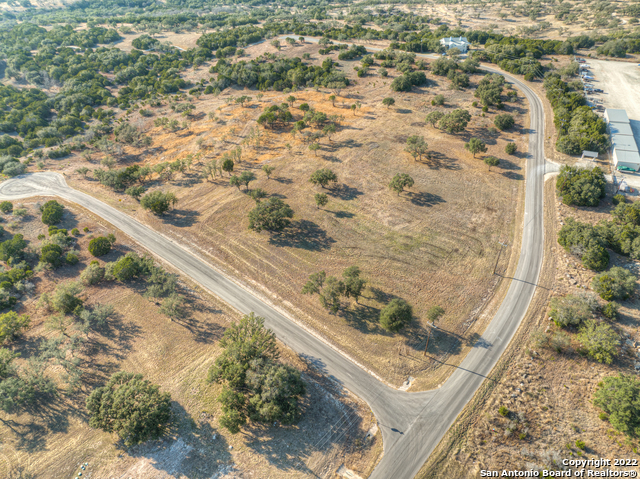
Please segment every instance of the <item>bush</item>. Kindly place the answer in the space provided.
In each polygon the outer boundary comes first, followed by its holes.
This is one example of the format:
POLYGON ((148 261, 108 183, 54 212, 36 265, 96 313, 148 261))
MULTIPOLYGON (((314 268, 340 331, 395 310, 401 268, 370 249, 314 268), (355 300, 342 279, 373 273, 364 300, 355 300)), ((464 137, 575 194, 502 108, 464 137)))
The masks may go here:
POLYGON ((595 271, 602 271, 608 267, 610 259, 610 255, 602 246, 596 245, 592 245, 587 248, 585 252, 582 256, 582 262, 584 266, 595 271))
POLYGON ((623 204, 626 203, 626 197, 622 194, 618 194, 614 195, 612 200, 614 205, 617 205, 621 203, 623 204))
POLYGON ((266 201, 257 203, 254 209, 249 212, 249 229, 259 232, 263 230, 272 231, 280 231, 286 228, 290 223, 290 219, 294 214, 291 208, 279 198, 271 197, 266 201))
POLYGON ((79 262, 79 258, 75 253, 69 252, 66 256, 66 261, 68 264, 73 265, 77 264, 79 262))
POLYGON ((517 151, 517 147, 516 143, 515 143, 509 142, 511 143, 507 143, 505 147, 505 152, 508 154, 513 155, 517 151))
POLYGON ((105 274, 105 269, 99 265, 98 261, 92 261, 85 269, 80 275, 80 279, 83 284, 88 286, 97 284, 101 282, 104 278, 105 274))
POLYGON ((160 309, 161 313, 172 319, 179 319, 185 317, 185 313, 184 304, 185 306, 184 298, 180 295, 176 293, 171 293, 168 297, 163 300, 160 309))
POLYGON ((2 211, 2 213, 7 214, 11 213, 13 209, 13 204, 9 201, 2 201, 0 204, 0 211, 2 211))
POLYGON ((105 386, 94 390, 85 402, 90 415, 89 425, 94 428, 99 428, 107 432, 117 433, 124 441, 125 445, 130 446, 161 437, 171 419, 171 399, 169 393, 160 393, 159 387, 143 379, 143 375, 124 372, 120 372, 113 375, 105 386))
POLYGON ((105 272, 105 276, 108 280, 112 278, 122 282, 126 282, 149 273, 152 266, 152 260, 146 257, 140 257, 134 253, 128 253, 124 257, 120 258, 117 262, 108 264, 105 272))
POLYGON ((54 268, 61 266, 62 262, 62 249, 59 245, 55 244, 47 244, 42 247, 41 252, 40 262, 44 264, 48 264, 54 268))
POLYGON ((42 214, 42 223, 49 225, 54 225, 60 222, 63 214, 64 206, 60 204, 54 200, 50 200, 45 203, 41 210, 42 214))
POLYGON ((616 356, 619 344, 619 336, 610 325, 603 323, 599 323, 593 320, 587 320, 578 333, 577 337, 585 350, 589 357, 601 363, 611 364, 614 356, 616 356))
POLYGON ((99 257, 108 254, 111 250, 112 244, 110 240, 105 237, 96 237, 91 240, 88 247, 88 251, 95 257, 99 257))
POLYGON ((549 342, 550 347, 557 352, 560 353, 564 350, 570 346, 570 340, 569 336, 566 332, 562 331, 557 331, 551 338, 549 342))
POLYGON ((511 129, 515 125, 515 121, 512 115, 506 113, 504 114, 500 114, 495 117, 494 122, 495 127, 502 131, 511 129))
POLYGON ((586 449, 586 445, 584 441, 577 439, 575 442, 576 447, 582 450, 584 450, 586 449))
POLYGON ((79 234, 79 230, 77 228, 73 228, 71 231, 71 234, 75 236, 78 236, 79 234))
POLYGON ((441 94, 438 94, 433 98, 431 103, 433 107, 434 106, 440 106, 444 105, 445 101, 445 97, 441 94))
POLYGON ((609 271, 601 273, 595 276, 591 284, 592 289, 598 293, 602 299, 609 301, 616 299, 626 300, 634 291, 637 278, 627 269, 619 267, 612 267, 609 271))
POLYGON ((83 306, 83 301, 76 296, 82 291, 80 284, 75 282, 68 282, 66 283, 62 283, 58 285, 51 299, 50 305, 54 311, 66 314, 78 311, 83 306))
POLYGON ((617 319, 618 315, 619 308, 619 304, 615 302, 608 302, 602 309, 602 314, 607 318, 613 320, 617 319))
POLYGON ((603 172, 599 167, 595 167, 591 170, 574 167, 565 165, 561 167, 560 173, 557 179, 556 184, 558 195, 562 197, 563 203, 567 205, 586 206, 598 206, 599 202, 605 195, 605 189, 606 183, 603 172))
POLYGON ((631 437, 636 438, 640 436, 640 381, 634 377, 621 374, 620 375, 607 377, 599 383, 596 391, 593 397, 593 404, 609 415, 609 421, 615 429, 631 437))
POLYGON ((380 322, 382 327, 392 332, 396 332, 398 331, 411 322, 413 315, 412 307, 404 300, 396 298, 390 301, 382 310, 380 314, 380 322))
POLYGON ((508 416, 510 411, 509 410, 508 408, 504 406, 500 406, 498 411, 501 416, 506 417, 508 416))
POLYGON ((593 308, 597 306, 597 302, 586 295, 570 294, 563 297, 553 297, 550 302, 551 310, 549 314, 558 327, 577 326, 588 319, 592 317, 593 308))
POLYGON ((154 191, 143 196, 140 202, 142 207, 151 211, 157 215, 162 215, 178 202, 177 197, 172 193, 164 193, 160 191, 154 191))
MULTIPOLYGON (((0 345, 6 341, 10 341, 19 336, 24 329, 28 328, 30 321, 29 316, 25 315, 18 315, 14 310, 0 315, 0 345)), ((2 365, 0 362, 0 381, 4 378, 2 374, 2 365)))

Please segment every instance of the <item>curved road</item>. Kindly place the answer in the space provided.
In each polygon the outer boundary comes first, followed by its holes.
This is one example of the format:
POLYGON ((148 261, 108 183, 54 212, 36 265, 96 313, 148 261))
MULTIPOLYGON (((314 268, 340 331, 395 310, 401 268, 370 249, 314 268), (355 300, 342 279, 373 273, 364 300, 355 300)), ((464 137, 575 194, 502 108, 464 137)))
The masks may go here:
POLYGON ((534 293, 542 263, 543 249, 543 182, 544 170, 543 137, 544 115, 541 101, 527 86, 515 78, 504 75, 525 94, 531 104, 531 129, 526 181, 525 217, 521 253, 517 269, 504 301, 486 331, 448 381, 438 390, 414 393, 398 391, 383 383, 304 328, 261 300, 179 245, 121 212, 86 194, 68 187, 60 174, 46 172, 25 175, 0 183, 0 200, 14 200, 35 196, 56 196, 82 206, 108 221, 147 249, 173 266, 242 313, 254 312, 266 319, 266 325, 274 331, 279 339, 352 392, 367 401, 376 417, 383 435, 384 456, 370 477, 374 479, 409 479, 415 476, 445 433, 492 369, 512 338, 526 312, 534 293))

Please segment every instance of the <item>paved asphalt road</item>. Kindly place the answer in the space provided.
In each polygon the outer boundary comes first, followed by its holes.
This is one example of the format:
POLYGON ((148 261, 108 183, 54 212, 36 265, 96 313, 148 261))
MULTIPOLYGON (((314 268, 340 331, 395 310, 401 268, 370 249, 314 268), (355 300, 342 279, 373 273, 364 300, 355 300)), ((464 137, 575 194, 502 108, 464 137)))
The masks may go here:
POLYGON ((81 205, 109 222, 156 255, 173 266, 242 313, 254 312, 266 318, 266 323, 283 342, 306 358, 327 375, 332 377, 369 404, 378 420, 383 435, 384 453, 382 460, 371 475, 372 479, 409 479, 415 476, 440 440, 497 362, 519 325, 533 296, 541 267, 543 252, 543 180, 544 170, 543 137, 544 115, 541 102, 528 87, 516 79, 507 76, 527 97, 531 106, 531 127, 529 156, 527 162, 525 216, 522 246, 518 267, 502 305, 482 337, 446 383, 438 390, 413 393, 398 391, 386 385, 338 352, 326 343, 249 292, 179 245, 121 212, 88 195, 68 187, 61 175, 48 172, 23 175, 0 184, 0 199, 15 200, 37 195, 56 196, 81 205))

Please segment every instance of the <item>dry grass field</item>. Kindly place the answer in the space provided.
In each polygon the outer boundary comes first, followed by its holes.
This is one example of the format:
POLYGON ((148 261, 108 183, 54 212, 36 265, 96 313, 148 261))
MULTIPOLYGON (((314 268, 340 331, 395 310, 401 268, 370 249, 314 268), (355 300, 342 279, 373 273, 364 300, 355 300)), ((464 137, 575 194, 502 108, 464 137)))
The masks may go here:
MULTIPOLYGON (((264 107, 283 102, 289 94, 267 91, 259 102, 254 91, 229 88, 218 97, 207 95, 192 100, 197 109, 188 129, 172 132, 152 125, 156 117, 182 118, 165 106, 153 109, 153 117, 146 118, 132 111, 126 119, 152 136, 153 144, 147 151, 127 147, 119 163, 152 165, 200 153, 200 163, 166 183, 153 179, 151 188, 174 192, 180 200, 176 210, 160 218, 146 213, 135 200, 74 173, 80 165, 96 169, 103 154, 93 153, 88 161, 78 155, 59 161, 48 160, 45 168, 65 172, 71 185, 104 200, 192 248, 206 260, 234 276, 325 336, 328 340, 397 387, 410 376, 432 386, 434 363, 421 359, 427 333, 425 314, 429 307, 437 304, 447 310, 431 348, 440 361, 453 357, 454 364, 485 325, 476 317, 492 295, 499 278, 492 275, 501 242, 513 243, 516 210, 522 190, 524 158, 527 146, 527 101, 520 96, 516 103, 505 103, 507 111, 516 117, 516 128, 509 132, 492 131, 495 109, 482 116, 481 110, 472 106, 473 90, 482 75, 473 75, 468 90, 451 90, 449 80, 427 73, 431 83, 410 93, 392 93, 388 85, 397 73, 392 69, 388 79, 371 76, 358 79, 355 85, 341 91, 333 105, 328 89, 295 91, 294 119, 303 116, 298 107, 303 101, 322 113, 343 115, 337 134, 321 140, 321 149, 315 154, 287 130, 261 130, 261 146, 249 145, 244 141, 264 107), (243 190, 229 186, 227 174, 212 181, 199 177, 203 162, 217 158, 238 145, 243 148, 242 161, 233 171, 250 170, 259 178, 250 185, 288 202, 296 213, 291 229, 281 235, 249 232, 247 214, 255 204, 243 190), (327 274, 340 276, 344 267, 359 265, 369 286, 359 304, 347 304, 337 316, 324 311, 317 298, 299 293, 308 276, 323 269, 327 274), (393 297, 405 298, 414 306, 415 322, 399 334, 386 333, 377 322, 380 309, 393 297), (446 112, 456 108, 468 108, 473 116, 467 131, 453 136, 424 124, 425 115, 436 108, 446 112), (475 159, 463 147, 471 136, 482 138, 501 164, 490 171, 479 156, 475 159), (422 135, 429 144, 430 156, 418 162, 402 150, 409 135, 422 135), (318 168, 330 168, 339 176, 337 186, 324 190, 308 183, 309 175, 318 168), (409 173, 415 180, 414 187, 398 196, 386 187, 395 173, 409 173), (317 209, 312 195, 325 190, 331 200, 326 207, 317 209), (517 141, 519 153, 510 157, 503 152, 507 141, 517 141), (243 108, 227 99, 241 95, 253 97, 243 108), (431 99, 440 92, 447 98, 443 107, 431 107, 431 99), (267 162, 276 169, 269 181, 260 169, 267 162), (381 105, 382 98, 393 95, 397 103, 389 109, 381 105), (357 101, 363 106, 354 112, 348 108, 357 101)), ((317 44, 283 48, 282 54, 299 56, 310 52, 312 63, 319 64, 326 58, 317 55, 317 44)), ((246 49, 249 58, 274 49, 267 43, 246 49)), ((511 258, 510 247, 500 256, 499 269, 504 269, 511 258)), ((351 78, 356 61, 344 61, 340 66, 351 78)), ((209 78, 205 64, 188 79, 209 78)))
MULTIPOLYGON (((84 289, 82 297, 87 305, 112 304, 117 314, 104 329, 91 332, 78 354, 83 374, 79 388, 72 393, 45 400, 18 414, 3 414, 0 424, 2 447, 0 455, 0 478, 47 478, 75 477, 81 464, 89 463, 84 476, 96 478, 126 477, 145 478, 165 478, 256 477, 264 478, 331 477, 342 466, 358 474, 367 474, 381 452, 381 439, 365 440, 375 421, 366 404, 322 378, 289 350, 281 348, 284 361, 302 370, 309 389, 304 399, 302 420, 296 425, 287 427, 251 426, 235 436, 218 427, 219 407, 216 399, 221 386, 205 383, 206 372, 220 351, 217 342, 230 322, 238 319, 236 313, 191 285, 180 281, 178 290, 188 298, 189 313, 186 319, 171 321, 159 311, 159 304, 142 296, 144 283, 105 283, 84 289), (92 390, 102 385, 112 373, 120 370, 140 373, 171 394, 175 422, 163 439, 125 450, 117 445, 116 436, 89 427, 84 402, 92 390)), ((87 252, 88 241, 93 236, 114 232, 118 240, 115 250, 99 260, 111 261, 130 250, 145 253, 123 235, 74 205, 69 205, 60 228, 90 228, 78 237, 76 248, 80 253, 80 263, 74 266, 64 266, 53 272, 38 273, 32 281, 35 285, 34 291, 23 299, 19 313, 31 315, 31 327, 23 337, 9 346, 21 354, 20 363, 24 364, 44 341, 58 334, 46 327, 47 314, 36 308, 37 298, 44 292, 51 292, 59 282, 77 280, 80 272, 93 258, 87 252)), ((36 209, 44 200, 32 199, 23 203, 29 214, 22 220, 11 219, 12 226, 5 226, 13 233, 22 233, 33 247, 40 243, 36 235, 47 232, 36 209)), ((54 378, 60 374, 61 368, 52 364, 44 372, 54 378)))
MULTIPOLYGON (((442 478, 446 477, 477 478, 480 470, 528 470, 532 468, 558 469, 556 464, 563 459, 637 458, 638 441, 630 439, 614 430, 609 423, 599 418, 599 410, 592 405, 591 398, 598 384, 604 377, 620 373, 633 374, 637 355, 640 298, 637 293, 621 304, 619 319, 611 323, 621 335, 620 354, 611 365, 601 364, 579 355, 575 350, 579 345, 573 333, 570 348, 561 354, 547 348, 538 349, 532 345, 530 334, 537 329, 553 333, 557 328, 549 318, 548 297, 591 291, 590 284, 595 273, 584 268, 577 258, 567 253, 556 241, 556 233, 568 217, 594 224, 599 221, 611 219, 611 192, 598 208, 574 208, 563 205, 555 196, 555 178, 551 177, 546 185, 547 211, 546 229, 547 237, 545 266, 540 280, 542 301, 536 301, 513 342, 492 375, 498 382, 487 387, 475 398, 463 421, 454 426, 438 452, 432 456, 419 478, 442 478), (503 417, 497 411, 502 406, 521 416, 519 421, 503 417), (586 447, 583 451, 575 446, 577 440, 585 441, 586 447)), ((611 252, 611 266, 626 266, 637 272, 632 260, 611 252)))

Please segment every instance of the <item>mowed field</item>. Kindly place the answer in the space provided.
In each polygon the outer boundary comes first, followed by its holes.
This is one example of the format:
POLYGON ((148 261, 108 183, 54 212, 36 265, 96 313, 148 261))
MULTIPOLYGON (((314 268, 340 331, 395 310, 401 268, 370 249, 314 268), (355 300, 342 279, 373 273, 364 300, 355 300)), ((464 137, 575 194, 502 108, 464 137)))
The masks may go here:
MULTIPOLYGON (((154 144, 147 150, 127 148, 120 160, 121 165, 137 163, 151 165, 200 153, 200 163, 166 183, 152 180, 149 187, 174 192, 179 198, 177 209, 161 218, 149 214, 133 199, 99 185, 95 180, 73 173, 79 166, 98 167, 103 154, 93 153, 89 161, 77 156, 57 162, 48 160, 46 168, 63 171, 71 185, 115 205, 186 246, 312 328, 366 367, 397 387, 410 377, 428 382, 439 363, 421 358, 427 335, 425 314, 429 307, 440 304, 446 311, 429 349, 439 360, 461 356, 485 324, 476 320, 481 309, 491 297, 499 278, 493 274, 501 243, 512 244, 517 209, 523 185, 523 164, 528 141, 526 100, 520 96, 516 103, 506 103, 505 111, 514 114, 517 126, 510 132, 491 131, 496 110, 492 109, 483 117, 480 109, 472 106, 474 87, 483 75, 472 75, 472 86, 464 91, 451 90, 449 80, 426 72, 431 84, 408 93, 391 93, 389 85, 398 72, 392 69, 388 79, 371 76, 358 79, 356 84, 338 93, 335 104, 328 98, 332 91, 309 89, 293 93, 297 100, 291 110, 296 121, 303 116, 298 107, 303 101, 320 112, 343 115, 337 134, 321 140, 321 148, 315 155, 290 129, 260 130, 262 138, 259 146, 245 142, 259 115, 268 106, 284 102, 288 94, 268 91, 258 102, 255 90, 228 89, 218 97, 209 94, 193 100, 196 115, 189 128, 173 133, 152 124, 155 117, 182 118, 165 106, 152 109, 153 117, 145 118, 133 111, 127 119, 151 136, 154 144), (212 181, 201 178, 202 164, 238 146, 242 146, 242 160, 233 171, 252 170, 258 179, 250 184, 286 201, 296 213, 290 229, 281 234, 249 232, 247 214, 256 205, 243 190, 229 186, 227 174, 212 181), (339 277, 346 266, 358 265, 368 285, 359 303, 345 304, 336 316, 322 309, 317 296, 302 296, 301 289, 310 274, 322 271, 339 277), (403 298, 414 306, 414 323, 399 334, 388 333, 377 323, 381 308, 395 297, 403 298), (466 131, 452 136, 425 124, 425 115, 436 108, 446 112, 459 107, 469 109, 474 117, 466 131), (490 171, 479 156, 475 158, 463 148, 472 135, 486 141, 489 154, 501 158, 501 164, 490 171), (429 144, 430 156, 416 161, 403 149, 409 135, 422 135, 429 144), (328 167, 338 175, 338 184, 325 190, 308 182, 312 171, 328 167), (415 179, 414 187, 398 196, 387 187, 395 173, 407 173, 415 179), (329 194, 328 206, 317 209, 312 196, 320 191, 329 194), (509 157, 503 152, 507 141, 517 141, 519 153, 509 157), (431 99, 441 92, 446 99, 444 107, 431 107, 431 99), (250 95, 253 99, 243 107, 232 102, 232 97, 250 95), (276 168, 270 180, 260 169, 266 162, 276 168), (392 95, 397 102, 389 109, 381 105, 381 99, 392 95), (356 102, 362 105, 354 113, 349 107, 356 102)), ((311 53, 311 61, 319 65, 326 57, 317 55, 317 45, 283 48, 281 54, 300 56, 305 52, 311 53)), ((264 44, 248 48, 247 55, 255 56, 274 47, 264 44)), ((497 270, 504 270, 511 256, 508 246, 500 257, 497 270)), ((193 80, 210 77, 206 64, 191 75, 193 80)), ((340 67, 351 76, 357 61, 345 62, 340 67)))
MULTIPOLYGON (((123 284, 104 282, 94 287, 85 287, 81 295, 86 305, 112 304, 117 312, 106 328, 91 331, 77 353, 82 373, 79 387, 72 392, 41 400, 31 407, 16 414, 3 414, 0 423, 0 478, 57 478, 76 477, 81 464, 88 463, 84 476, 95 478, 130 477, 153 478, 259 477, 264 478, 327 477, 342 466, 359 474, 367 474, 381 451, 381 441, 369 409, 363 402, 340 390, 313 371, 291 351, 281 346, 282 357, 285 362, 302 370, 309 392, 304 398, 302 420, 293 427, 258 425, 244 428, 241 434, 232 435, 217 425, 221 411, 216 400, 221 388, 205 381, 207 370, 220 352, 218 341, 230 323, 238 319, 239 314, 181 280, 178 291, 186 297, 189 306, 186 319, 172 321, 160 312, 159 302, 143 297, 145 286, 143 282, 123 284), (172 395, 173 425, 163 439, 127 449, 118 446, 117 436, 89 428, 85 400, 93 389, 102 386, 117 370, 139 373, 172 395), (364 440, 370 430, 374 439, 364 440)), ((98 260, 102 263, 115 260, 130 250, 145 253, 123 235, 74 205, 69 205, 60 228, 89 228, 89 232, 80 234, 74 247, 80 254, 80 263, 35 275, 33 292, 25 296, 18 312, 31 316, 31 327, 23 338, 7 346, 21 354, 18 364, 24 366, 43 343, 59 334, 46 325, 49 314, 36 308, 38 297, 45 292, 51 293, 58 283, 78 280, 79 274, 93 258, 87 252, 89 238, 113 232, 117 238, 116 249, 98 260)), ((36 208, 46 200, 25 200, 28 215, 22 220, 3 215, 5 228, 13 233, 21 233, 34 249, 39 247, 38 235, 46 232, 36 208)), ((61 378, 65 371, 53 361, 44 371, 46 376, 61 378)))

